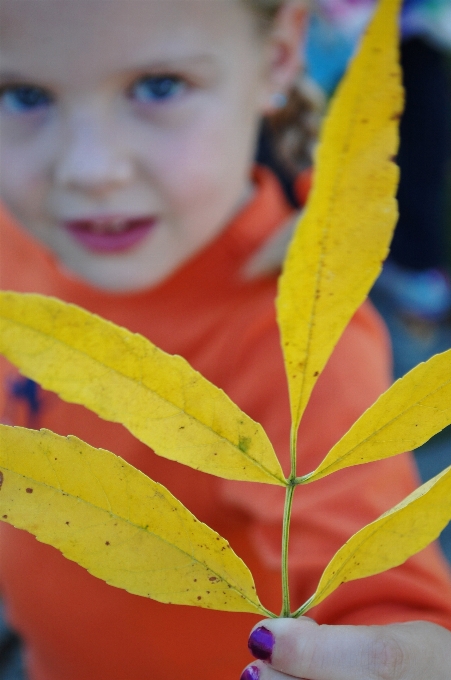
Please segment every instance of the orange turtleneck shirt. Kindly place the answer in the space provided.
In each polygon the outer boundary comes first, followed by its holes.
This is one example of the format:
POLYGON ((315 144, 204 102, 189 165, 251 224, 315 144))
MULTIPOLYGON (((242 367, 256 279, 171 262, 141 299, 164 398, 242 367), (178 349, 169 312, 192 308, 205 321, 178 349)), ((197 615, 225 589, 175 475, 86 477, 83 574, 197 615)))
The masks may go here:
MULTIPOLYGON (((180 354, 213 382, 225 390, 250 416, 263 424, 287 470, 290 412, 274 307, 276 276, 264 276, 249 282, 240 275, 246 262, 291 214, 275 178, 268 171, 258 170, 255 196, 217 239, 160 286, 134 294, 112 294, 97 290, 64 272, 49 253, 25 234, 4 212, 0 218, 1 288, 52 295, 86 308, 143 335, 168 352, 180 354)), ((24 639, 30 680, 203 680, 236 678, 250 658, 245 642, 256 617, 158 603, 109 586, 28 533, 0 524, 0 585, 10 621, 24 639)), ((221 533, 253 571, 262 603, 277 612, 281 604, 279 572, 283 489, 264 485, 227 482, 156 456, 118 424, 106 422, 79 406, 67 404, 18 375, 5 360, 1 363, 0 410, 4 422, 74 434, 95 446, 110 449, 171 490, 195 515, 221 533)), ((295 608, 311 595, 328 560, 350 535, 402 499, 418 484, 415 468, 408 453, 382 462, 348 469, 302 489, 295 500, 290 547, 292 603, 295 608)), ((355 314, 318 382, 300 427, 300 474, 312 470, 328 450, 390 383, 389 350, 384 328, 369 303, 355 314)), ((367 624, 426 619, 451 628, 451 582, 448 567, 434 545, 391 572, 344 585, 310 614, 320 622, 367 624)))

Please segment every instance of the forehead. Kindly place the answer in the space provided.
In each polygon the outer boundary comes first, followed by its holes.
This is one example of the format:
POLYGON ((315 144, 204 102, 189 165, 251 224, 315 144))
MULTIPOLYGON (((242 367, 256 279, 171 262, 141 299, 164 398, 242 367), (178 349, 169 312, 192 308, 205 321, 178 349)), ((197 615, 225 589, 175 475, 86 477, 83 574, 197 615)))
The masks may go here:
POLYGON ((252 16, 239 0, 0 0, 0 57, 2 71, 27 69, 31 77, 35 69, 39 77, 44 70, 49 79, 57 78, 63 67, 65 71, 72 70, 74 76, 83 63, 95 74, 96 69, 124 70, 149 63, 184 58, 193 54, 219 55, 228 51, 232 53, 241 44, 249 43, 254 35, 252 16))

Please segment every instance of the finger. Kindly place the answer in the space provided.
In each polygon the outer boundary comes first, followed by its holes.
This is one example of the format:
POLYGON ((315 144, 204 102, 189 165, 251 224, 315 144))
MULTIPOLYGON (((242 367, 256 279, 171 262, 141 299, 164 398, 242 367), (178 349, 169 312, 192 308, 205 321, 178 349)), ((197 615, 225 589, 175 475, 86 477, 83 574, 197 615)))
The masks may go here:
MULTIPOLYGON (((245 668, 239 680, 289 680, 289 677, 285 674, 273 669, 272 667, 262 662, 257 661, 245 668)), ((299 680, 308 680, 302 678, 299 680)))
POLYGON ((301 619, 297 620, 289 619, 273 619, 262 622, 251 633, 249 644, 251 652, 275 670, 297 678, 312 680, 358 680, 392 678, 399 680, 422 680, 429 677, 446 680, 449 676, 449 660, 444 659, 444 649, 449 648, 450 632, 425 622, 382 626, 323 626, 301 619), (430 673, 433 668, 437 669, 435 675, 430 673))

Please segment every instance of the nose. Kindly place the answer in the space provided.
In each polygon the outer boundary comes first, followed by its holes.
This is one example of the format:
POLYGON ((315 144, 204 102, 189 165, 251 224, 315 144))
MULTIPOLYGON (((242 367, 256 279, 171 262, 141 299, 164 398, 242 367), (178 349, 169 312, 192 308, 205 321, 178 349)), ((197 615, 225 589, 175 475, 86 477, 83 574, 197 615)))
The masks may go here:
POLYGON ((67 124, 60 151, 56 162, 55 175, 56 184, 65 189, 71 189, 98 196, 106 194, 129 183, 133 174, 133 165, 121 143, 120 139, 110 128, 107 121, 98 120, 98 117, 83 115, 74 118, 67 124))

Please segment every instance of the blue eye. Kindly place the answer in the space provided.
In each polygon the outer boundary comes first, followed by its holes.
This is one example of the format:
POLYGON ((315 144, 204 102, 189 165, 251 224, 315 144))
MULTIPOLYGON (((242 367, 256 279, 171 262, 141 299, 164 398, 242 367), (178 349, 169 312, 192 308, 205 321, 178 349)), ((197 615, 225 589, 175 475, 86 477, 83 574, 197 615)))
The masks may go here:
POLYGON ((182 92, 186 85, 180 77, 164 75, 165 76, 147 76, 140 79, 132 86, 131 93, 134 99, 139 102, 143 102, 162 101, 170 99, 182 92))
POLYGON ((1 99, 3 107, 10 113, 18 113, 35 111, 48 106, 52 103, 52 97, 47 91, 39 87, 24 85, 12 86, 4 87, 1 92, 1 99))

